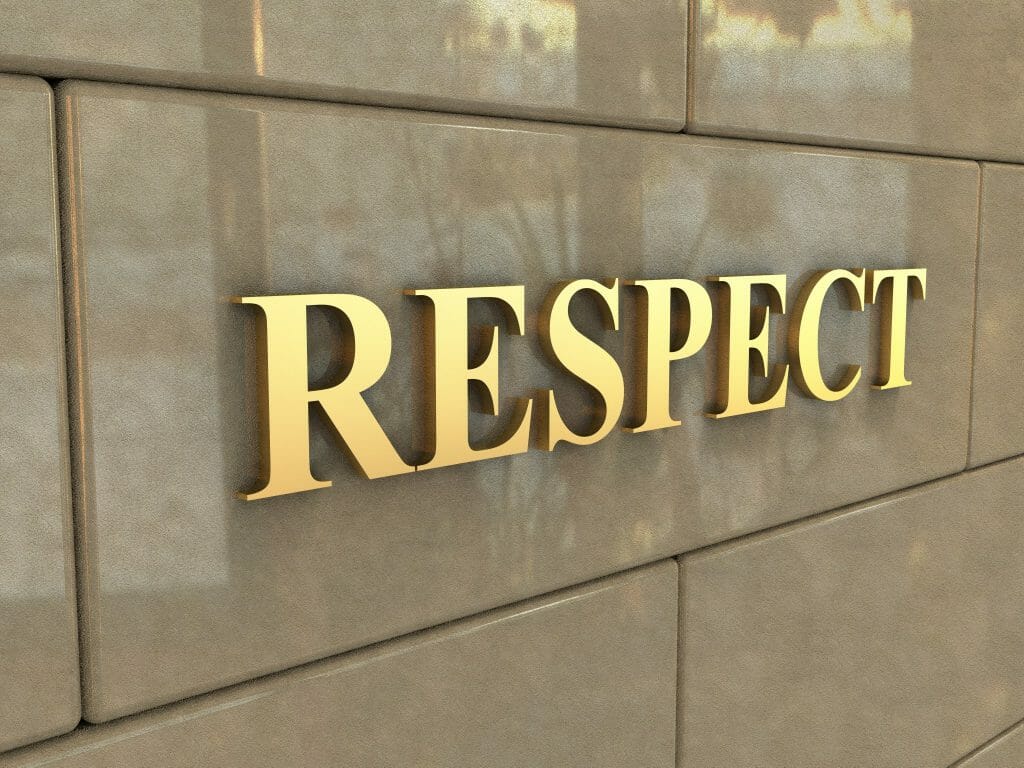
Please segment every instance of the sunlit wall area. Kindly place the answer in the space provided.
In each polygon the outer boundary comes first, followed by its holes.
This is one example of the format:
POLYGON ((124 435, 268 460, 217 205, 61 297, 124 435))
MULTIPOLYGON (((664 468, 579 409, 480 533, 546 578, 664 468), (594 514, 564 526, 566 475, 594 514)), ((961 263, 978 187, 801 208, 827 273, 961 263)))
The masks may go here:
POLYGON ((1024 31, 1024 18, 1015 4, 998 2, 960 3, 898 0, 701 0, 694 12, 692 64, 697 75, 692 81, 690 127, 697 132, 847 146, 857 146, 960 157, 1020 161, 1024 158, 1019 125, 1024 113, 1020 41, 1024 31))

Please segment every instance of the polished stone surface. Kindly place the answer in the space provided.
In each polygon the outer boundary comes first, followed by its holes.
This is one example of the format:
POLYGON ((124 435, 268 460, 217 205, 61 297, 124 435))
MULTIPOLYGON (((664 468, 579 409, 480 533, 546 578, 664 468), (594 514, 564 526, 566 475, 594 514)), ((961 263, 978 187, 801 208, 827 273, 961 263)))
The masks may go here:
POLYGON ((960 2, 953 0, 695 0, 692 113, 688 131, 927 152, 941 155, 1024 161, 1024 17, 1019 0, 960 2))
POLYGON ((898 494, 872 505, 685 557, 681 577, 681 768, 821 768, 947 766, 1018 720, 1024 710, 1024 602, 1024 560, 1019 556, 1024 546, 1024 461, 1017 460, 898 494))
POLYGON ((978 269, 978 298, 972 405, 973 413, 970 452, 971 464, 977 465, 1024 453, 1024 389, 1021 385, 1021 359, 1024 352, 1024 315, 1022 311, 1020 288, 1024 255, 1024 168, 1005 165, 986 164, 983 169, 983 189, 981 215, 981 240, 978 269))
POLYGON ((1017 726, 983 749, 957 765, 953 768, 1019 768, 1024 765, 1024 723, 1017 726))
POLYGON ((642 9, 614 0, 449 0, 418 2, 395 0, 177 0, 163 3, 132 0, 49 0, 0 0, 0 71, 20 71, 56 77, 74 77, 465 112, 678 130, 684 126, 686 103, 686 6, 678 0, 645 0, 642 9))
POLYGON ((305 766, 416 766, 420 768, 458 766, 584 768, 635 766, 671 768, 675 763, 674 736, 677 570, 674 560, 427 632, 121 722, 91 728, 38 749, 28 749, 0 763, 7 768, 48 765, 60 768, 131 766, 247 768, 305 766))
MULTIPOLYGON (((86 717, 102 720, 195 694, 960 470, 967 452, 971 330, 973 316, 978 167, 969 163, 834 153, 603 129, 517 123, 94 84, 71 84, 59 92, 71 134, 69 202, 82 347, 85 429, 80 441, 86 717), (618 430, 600 443, 370 481, 357 475, 319 417, 314 420, 314 467, 334 488, 247 504, 232 495, 254 487, 257 468, 256 313, 227 300, 242 294, 352 292, 378 302, 391 320, 395 346, 390 369, 366 398, 400 452, 410 460, 422 443, 421 300, 401 295, 402 289, 527 283, 527 336, 502 338, 501 411, 512 398, 552 385, 578 429, 592 408, 584 388, 542 360, 535 316, 550 285, 577 277, 671 277, 786 272, 795 284, 816 269, 860 266, 928 267, 928 300, 911 306, 909 389, 875 392, 865 382, 840 404, 808 401, 793 390, 786 410, 718 421, 703 417, 712 386, 706 353, 674 365, 672 407, 684 426, 635 436, 618 430)), ((864 362, 866 379, 875 376, 879 311, 853 313, 831 298, 823 319, 823 365, 864 362)), ((313 377, 319 380, 333 371, 334 320, 313 313, 313 377)), ((621 331, 597 336, 617 357, 629 360, 637 327, 626 296, 621 331)), ((471 423, 475 439, 487 440, 505 420, 480 414, 471 423)), ((594 308, 584 298, 574 311, 593 333, 594 308)), ((473 323, 505 321, 478 307, 473 323)))
POLYGON ((70 499, 66 458, 68 450, 54 166, 52 92, 43 80, 0 76, 0 750, 72 729, 80 717, 70 499))

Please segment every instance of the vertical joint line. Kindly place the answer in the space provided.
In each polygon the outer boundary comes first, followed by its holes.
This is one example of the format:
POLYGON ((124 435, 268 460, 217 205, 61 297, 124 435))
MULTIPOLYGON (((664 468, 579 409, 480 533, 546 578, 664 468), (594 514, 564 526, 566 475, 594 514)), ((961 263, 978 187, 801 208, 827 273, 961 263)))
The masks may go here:
POLYGON ((675 557, 677 568, 677 605, 676 628, 676 646, 675 661, 676 665, 675 706, 675 765, 679 766, 683 765, 683 664, 682 654, 683 646, 683 619, 685 603, 685 554, 675 557))
POLYGON ((686 44, 686 79, 685 118, 683 133, 689 132, 693 120, 694 102, 696 48, 697 48, 697 32, 699 24, 700 0, 688 0, 688 10, 686 44))
POLYGON ((976 218, 976 232, 974 274, 974 293, 972 337, 970 360, 968 414, 967 454, 964 468, 969 470, 972 458, 975 385, 975 369, 979 336, 978 332, 979 312, 979 298, 981 286, 980 268, 983 233, 982 223, 984 182, 985 169, 983 163, 977 163, 979 173, 976 218))
POLYGON ((76 187, 81 176, 76 167, 80 160, 80 153, 76 144, 79 135, 73 114, 72 97, 60 91, 60 83, 54 83, 54 97, 56 153, 55 171, 58 195, 57 215, 60 238, 65 369, 70 462, 72 530, 75 572, 75 590, 79 663, 80 698, 84 715, 87 692, 87 656, 85 643, 87 603, 85 598, 89 567, 85 549, 86 530, 85 487, 89 480, 83 443, 85 428, 84 342, 81 313, 82 282, 78 236, 80 225, 77 219, 79 193, 76 187))
POLYGON ((1012 734, 1016 729, 1024 727, 1024 719, 1011 725, 972 750, 955 761, 949 768, 965 768, 968 761, 977 756, 1006 737, 1012 734))

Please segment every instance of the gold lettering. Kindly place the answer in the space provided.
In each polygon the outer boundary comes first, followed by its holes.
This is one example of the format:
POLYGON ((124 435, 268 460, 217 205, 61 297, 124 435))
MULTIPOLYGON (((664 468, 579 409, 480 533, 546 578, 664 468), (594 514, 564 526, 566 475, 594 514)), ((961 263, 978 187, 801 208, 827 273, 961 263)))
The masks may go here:
POLYGON ((569 306, 573 297, 583 291, 589 291, 600 299, 603 319, 608 330, 619 330, 619 281, 615 279, 609 287, 597 281, 584 279, 571 282, 553 291, 542 314, 541 335, 548 353, 567 371, 596 390, 603 403, 596 415, 596 425, 590 433, 581 435, 571 430, 563 421, 553 391, 547 390, 541 434, 541 444, 544 449, 550 451, 561 441, 581 445, 591 445, 602 439, 611 431, 621 415, 624 401, 624 383, 622 373, 615 359, 602 347, 579 331, 570 319, 569 306))
POLYGON ((678 426, 682 423, 672 417, 670 411, 670 363, 697 354, 709 337, 712 325, 712 304, 707 291, 695 281, 680 279, 662 279, 658 280, 638 280, 627 283, 643 290, 640 305, 640 331, 643 335, 638 387, 638 405, 641 423, 636 427, 626 428, 627 432, 636 433, 678 426), (688 304, 688 311, 681 319, 688 320, 685 340, 679 348, 672 349, 673 322, 672 303, 673 291, 684 295, 688 304))
MULTIPOLYGON (((248 501, 330 487, 332 482, 314 477, 310 457, 310 411, 318 404, 362 474, 373 479, 524 453, 529 449, 535 400, 521 396, 500 407, 500 331, 521 337, 526 331, 525 288, 518 285, 406 291, 430 301, 432 330, 428 338, 427 401, 433 415, 426 462, 416 468, 403 461, 363 397, 386 373, 392 351, 391 327, 382 311, 372 301, 350 294, 295 295, 235 298, 236 302, 260 308, 264 322, 261 371, 265 387, 261 425, 263 455, 261 489, 239 495, 248 501), (351 326, 350 364, 342 380, 320 389, 309 389, 307 313, 312 306, 342 312, 351 326), (474 406, 507 425, 501 434, 483 441, 470 439, 470 409, 474 406), (486 301, 501 308, 505 322, 470 327, 472 301, 486 301), (470 346, 470 333, 483 332, 479 343, 470 346)), ((626 432, 638 433, 680 426, 672 414, 671 363, 696 356, 707 344, 717 312, 717 372, 709 418, 721 419, 785 407, 791 365, 796 386, 809 397, 834 403, 848 396, 863 377, 864 366, 846 363, 826 380, 821 361, 822 312, 833 288, 846 295, 845 305, 861 313, 869 303, 881 305, 878 377, 872 388, 883 390, 909 386, 906 371, 909 299, 926 299, 926 269, 833 269, 816 273, 801 287, 786 338, 789 362, 769 363, 772 315, 786 314, 786 275, 744 275, 707 278, 720 287, 713 303, 711 291, 694 281, 680 278, 626 281, 638 291, 636 414, 629 417, 626 432), (755 386, 753 377, 766 380, 755 386)), ((591 446, 606 437, 621 419, 625 400, 624 376, 615 357, 574 323, 570 308, 579 293, 597 305, 605 330, 620 330, 620 282, 582 279, 562 284, 550 293, 538 321, 542 347, 558 366, 595 393, 598 401, 590 423, 578 432, 566 425, 567 401, 548 389, 536 399, 540 445, 550 452, 561 442, 591 446)))
POLYGON ((359 468, 370 479, 412 472, 414 468, 403 462, 363 399, 362 393, 378 381, 388 366, 392 345, 390 328, 384 313, 369 300, 355 295, 325 294, 321 295, 292 295, 238 298, 237 303, 256 305, 262 309, 266 322, 265 357, 266 407, 264 443, 266 485, 257 492, 239 494, 248 501, 330 487, 332 483, 313 478, 310 465, 309 419, 311 403, 318 403, 346 445, 359 468), (343 381, 324 389, 310 391, 308 383, 307 337, 307 309, 312 306, 330 307, 343 313, 351 323, 355 348, 350 372, 343 381))
POLYGON ((487 414, 498 416, 498 383, 499 379, 498 328, 490 325, 486 330, 484 359, 474 367, 469 365, 467 346, 469 333, 468 304, 470 300, 484 299, 498 301, 509 313, 510 324, 515 334, 522 335, 525 324, 525 292, 523 286, 482 287, 407 291, 411 295, 427 297, 433 304, 433 396, 435 421, 432 459, 417 469, 431 469, 526 452, 529 447, 532 401, 524 397, 517 401, 509 436, 498 444, 487 448, 472 448, 469 441, 469 384, 474 383, 481 385, 487 414))
POLYGON ((867 297, 871 303, 877 303, 881 285, 889 280, 890 286, 883 296, 880 342, 879 379, 872 387, 880 391, 912 385, 905 375, 907 329, 908 295, 920 300, 926 299, 926 269, 913 269, 869 270, 867 274, 867 297))
POLYGON ((789 347, 795 382, 808 396, 824 401, 837 401, 847 396, 858 382, 861 376, 861 366, 848 364, 836 389, 832 389, 825 381, 821 369, 819 353, 820 323, 824 301, 831 287, 838 284, 844 287, 851 309, 858 311, 864 311, 865 289, 865 272, 861 269, 851 271, 838 269, 817 273, 802 287, 789 331, 789 347))
POLYGON ((765 398, 753 403, 750 394, 750 372, 768 378, 769 322, 771 312, 785 313, 786 275, 747 276, 713 277, 708 280, 723 283, 725 298, 723 316, 720 321, 718 381, 716 389, 716 412, 705 414, 711 418, 719 419, 785 407, 789 365, 780 363, 774 365, 765 398), (751 304, 754 285, 769 288, 769 305, 753 308, 751 304))

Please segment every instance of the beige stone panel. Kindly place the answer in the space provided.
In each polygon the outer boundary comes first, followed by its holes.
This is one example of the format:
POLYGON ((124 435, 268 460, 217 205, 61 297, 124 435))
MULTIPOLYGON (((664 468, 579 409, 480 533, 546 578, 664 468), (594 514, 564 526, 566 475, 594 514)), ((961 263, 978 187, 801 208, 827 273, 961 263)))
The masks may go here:
POLYGON ((685 121, 687 13, 685 0, 646 0, 642 8, 613 0, 349 0, 343 3, 330 0, 93 0, 85 4, 77 0, 0 0, 0 71, 18 71, 62 78, 72 77, 466 112, 679 130, 685 121))
POLYGON ((978 294, 970 453, 971 464, 977 465, 1024 453, 1024 393, 1021 386, 1021 360, 1024 355, 1024 317, 1020 293, 1021 267, 1024 262, 1024 168, 987 164, 983 168, 983 186, 978 274, 978 294))
POLYGON ((669 561, 372 648, 121 722, 90 728, 39 749, 28 749, 0 763, 7 768, 47 765, 62 768, 133 766, 247 768, 301 766, 416 766, 422 768, 457 766, 530 766, 536 768, 617 768, 628 765, 662 768, 674 767, 677 567, 669 561))
POLYGON ((688 129, 695 132, 934 153, 941 155, 1024 161, 1024 46, 1024 13, 1016 0, 694 0, 692 100, 688 129))
POLYGON ((80 717, 70 500, 67 460, 68 451, 59 255, 57 235, 52 93, 44 81, 31 78, 0 76, 0 751, 72 729, 80 717))
POLYGON ((986 747, 963 761, 956 764, 955 768, 1018 768, 1024 764, 1024 725, 1018 725, 986 747))
POLYGON ((1024 655, 1024 612, 1020 598, 1024 588, 1024 514, 1024 462, 1016 460, 904 492, 867 506, 695 554, 683 559, 681 609, 681 768, 739 768, 784 765, 788 768, 946 766, 1019 719, 1024 709, 1024 655))
MULTIPOLYGON (((59 92, 69 131, 69 222, 79 300, 72 309, 80 339, 83 430, 78 439, 86 714, 104 720, 326 656, 960 470, 966 462, 978 179, 976 164, 825 152, 604 129, 516 123, 129 87, 71 84, 59 92), (830 379, 843 362, 863 363, 865 382, 840 403, 810 402, 791 389, 787 409, 719 421, 704 418, 712 382, 708 352, 673 366, 671 407, 684 426, 635 436, 618 430, 601 442, 371 481, 360 478, 320 417, 314 418, 313 466, 334 488, 258 502, 240 502, 233 493, 255 488, 258 459, 257 313, 227 301, 233 295, 348 292, 375 300, 390 319, 395 344, 390 369, 367 394, 367 402, 406 461, 415 460, 424 441, 423 300, 402 295, 402 289, 526 284, 527 335, 501 334, 499 416, 473 414, 472 438, 486 444, 508 423, 513 398, 554 386, 568 422, 582 430, 594 407, 586 388, 543 360, 536 316, 551 285, 579 277, 671 277, 786 272, 794 305, 797 282, 818 269, 859 266, 928 268, 928 299, 910 307, 909 388, 878 393, 867 385, 877 372, 879 309, 853 313, 830 296, 823 318, 823 364, 830 379)), ((621 332, 600 331, 596 308, 584 295, 573 311, 582 326, 624 363, 630 393, 636 330, 633 295, 623 292, 621 332)), ((339 375, 332 348, 342 330, 330 314, 312 313, 312 376, 322 384, 339 375)), ((506 322, 497 312, 477 306, 472 324, 506 322)))

